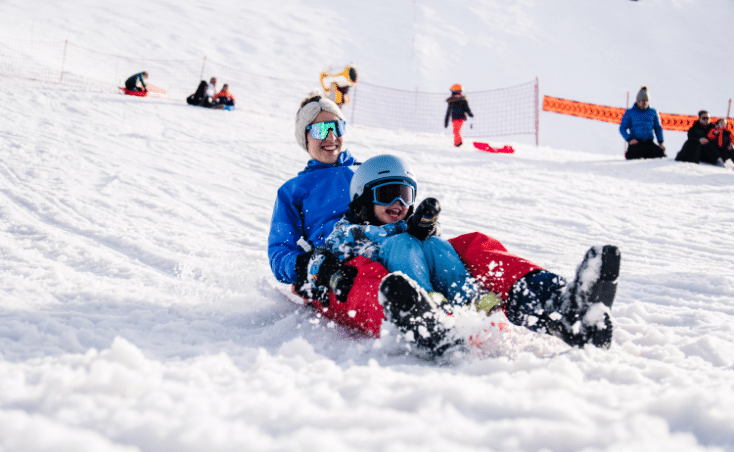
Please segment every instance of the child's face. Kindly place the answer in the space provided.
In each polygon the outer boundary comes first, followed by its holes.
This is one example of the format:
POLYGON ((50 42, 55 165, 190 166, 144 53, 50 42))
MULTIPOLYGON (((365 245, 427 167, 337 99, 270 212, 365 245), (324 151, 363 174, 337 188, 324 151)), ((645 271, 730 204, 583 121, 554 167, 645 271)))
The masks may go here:
POLYGON ((376 218, 384 224, 392 224, 404 219, 407 215, 409 208, 399 201, 396 201, 389 206, 374 205, 374 213, 376 218))

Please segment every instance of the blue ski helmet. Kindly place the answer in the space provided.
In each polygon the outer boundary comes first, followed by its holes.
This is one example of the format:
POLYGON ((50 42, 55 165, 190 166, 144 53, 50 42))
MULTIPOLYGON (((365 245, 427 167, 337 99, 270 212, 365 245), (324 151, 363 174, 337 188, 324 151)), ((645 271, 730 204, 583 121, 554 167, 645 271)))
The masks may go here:
POLYGON ((379 155, 366 160, 355 172, 350 184, 350 200, 353 201, 361 196, 377 184, 392 181, 403 181, 412 186, 417 194, 417 180, 414 173, 410 167, 403 159, 390 155, 379 155))

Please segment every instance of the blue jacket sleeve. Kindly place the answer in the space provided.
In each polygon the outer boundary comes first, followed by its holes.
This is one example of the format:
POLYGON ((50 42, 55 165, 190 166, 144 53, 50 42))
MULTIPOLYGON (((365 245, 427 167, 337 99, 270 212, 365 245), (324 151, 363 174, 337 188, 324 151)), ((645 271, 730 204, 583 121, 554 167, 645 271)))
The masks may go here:
POLYGON ((286 191, 282 186, 278 193, 272 216, 268 241, 268 254, 270 265, 274 275, 279 282, 292 284, 296 282, 296 257, 304 252, 296 242, 303 236, 301 217, 286 191))
POLYGON ((664 139, 663 134, 663 129, 662 129, 660 120, 659 115, 655 110, 653 110, 654 114, 654 131, 657 138, 658 144, 663 143, 664 139))
POLYGON ((141 83, 143 89, 146 90, 147 90, 147 86, 146 84, 142 73, 140 73, 139 72, 138 77, 141 83))
POLYGON ((631 135, 629 131, 631 124, 631 110, 628 109, 623 116, 620 125, 619 130, 625 141, 629 141, 631 135))

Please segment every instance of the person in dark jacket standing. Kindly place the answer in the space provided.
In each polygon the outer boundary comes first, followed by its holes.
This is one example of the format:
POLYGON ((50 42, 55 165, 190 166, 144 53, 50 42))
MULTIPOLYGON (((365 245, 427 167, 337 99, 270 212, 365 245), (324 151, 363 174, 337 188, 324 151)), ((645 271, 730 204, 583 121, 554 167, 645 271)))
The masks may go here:
POLYGON ((637 159, 660 158, 666 157, 665 151, 663 133, 659 117, 655 109, 649 107, 649 98, 646 86, 642 86, 637 95, 636 102, 634 106, 626 111, 621 121, 619 129, 624 139, 628 142, 628 147, 624 157, 627 159, 637 159), (653 137, 657 138, 658 144, 654 144, 653 137))
POLYGON ((461 84, 454 84, 451 88, 451 96, 446 100, 448 105, 445 117, 445 127, 448 127, 449 118, 451 117, 453 128, 454 144, 457 148, 462 145, 462 140, 461 131, 463 124, 466 120, 467 116, 474 117, 474 116, 469 107, 466 97, 462 94, 463 88, 461 84))
POLYGON ((145 81, 148 77, 148 73, 144 71, 143 72, 135 74, 128 78, 125 83, 125 86, 128 91, 148 91, 145 81))
POLYGON ((710 123, 710 114, 705 110, 701 110, 698 114, 698 119, 691 127, 688 131, 688 138, 674 160, 685 162, 698 163, 702 162, 716 165, 721 159, 719 152, 710 141, 707 136, 715 126, 710 123))

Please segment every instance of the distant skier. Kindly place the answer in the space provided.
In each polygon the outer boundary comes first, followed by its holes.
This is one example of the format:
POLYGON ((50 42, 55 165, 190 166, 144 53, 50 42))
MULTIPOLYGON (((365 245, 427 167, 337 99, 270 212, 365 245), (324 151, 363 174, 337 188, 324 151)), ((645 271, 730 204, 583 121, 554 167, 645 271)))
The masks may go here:
POLYGON ((461 146, 463 141, 461 135, 461 131, 463 124, 467 119, 467 115, 473 118, 474 116, 469 107, 466 97, 462 94, 463 88, 461 84, 454 84, 451 88, 451 96, 446 100, 448 105, 445 117, 445 127, 448 127, 449 118, 451 118, 453 127, 454 145, 457 147, 461 146))
POLYGON ((655 109, 649 107, 648 87, 643 85, 637 95, 635 105, 626 111, 621 121, 619 130, 624 139, 629 143, 625 155, 625 159, 645 159, 666 157, 663 141, 663 132, 658 114, 655 109), (653 141, 653 137, 657 137, 658 145, 653 141))
POLYGON ((147 92, 148 90, 145 80, 148 78, 148 72, 144 71, 133 75, 126 80, 125 86, 128 91, 140 91, 147 92))

